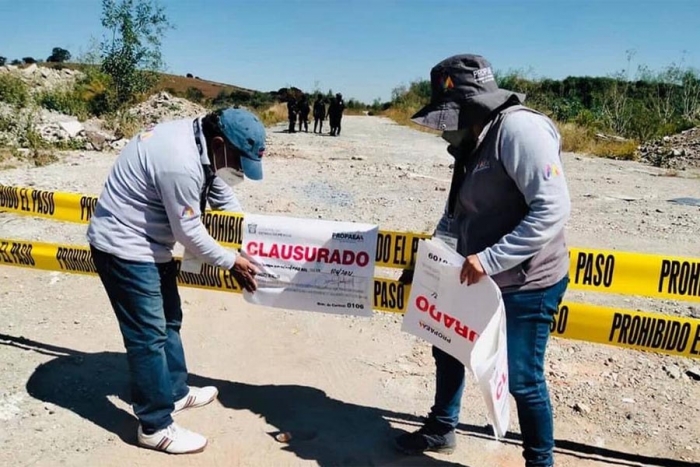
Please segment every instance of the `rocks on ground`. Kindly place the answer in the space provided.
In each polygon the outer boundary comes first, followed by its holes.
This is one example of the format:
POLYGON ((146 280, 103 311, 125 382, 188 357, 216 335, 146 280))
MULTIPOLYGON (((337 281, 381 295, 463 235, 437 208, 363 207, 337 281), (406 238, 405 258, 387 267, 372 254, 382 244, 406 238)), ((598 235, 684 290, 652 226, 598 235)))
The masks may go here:
POLYGON ((658 167, 671 169, 682 170, 689 168, 700 168, 700 127, 696 127, 672 136, 668 136, 645 144, 639 147, 638 152, 641 160, 658 167))
POLYGON ((50 90, 70 88, 78 79, 84 76, 82 72, 66 68, 60 69, 44 67, 40 67, 35 64, 32 64, 25 68, 21 68, 10 65, 0 66, 0 74, 10 74, 19 78, 28 85, 30 93, 38 93, 50 90))

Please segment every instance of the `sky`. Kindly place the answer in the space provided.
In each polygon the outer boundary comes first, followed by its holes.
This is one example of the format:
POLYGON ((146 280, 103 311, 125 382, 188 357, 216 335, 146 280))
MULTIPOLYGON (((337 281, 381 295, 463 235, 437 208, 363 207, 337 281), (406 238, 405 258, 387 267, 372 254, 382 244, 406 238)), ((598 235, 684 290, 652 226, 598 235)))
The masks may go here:
MULTIPOLYGON (((497 71, 520 70, 535 78, 563 78, 567 76, 606 76, 627 67, 627 50, 635 50, 632 69, 641 64, 657 70, 674 62, 700 68, 700 0, 519 0, 474 1, 470 0, 285 0, 160 0, 175 28, 164 36, 162 52, 168 71, 175 74, 191 73, 201 78, 266 91, 294 85, 306 91, 331 89, 370 104, 376 98, 388 101, 394 88, 419 79, 428 79, 431 66, 454 54, 473 53, 485 56, 497 71)), ((101 0, 0 0, 0 55, 11 59, 29 56, 46 59, 54 46, 66 48, 75 56, 87 50, 92 39, 100 39, 104 33, 100 24, 101 0)))

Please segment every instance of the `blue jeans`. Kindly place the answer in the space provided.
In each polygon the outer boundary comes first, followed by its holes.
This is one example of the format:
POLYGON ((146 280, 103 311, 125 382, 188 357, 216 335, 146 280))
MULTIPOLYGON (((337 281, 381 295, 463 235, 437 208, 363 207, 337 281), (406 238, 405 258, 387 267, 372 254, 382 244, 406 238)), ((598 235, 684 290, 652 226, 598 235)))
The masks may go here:
MULTIPOLYGON (((553 315, 557 310, 568 285, 568 277, 550 287, 539 290, 516 292, 503 295, 507 324, 508 359, 509 367, 509 389, 516 403, 521 429, 526 467, 547 467, 553 465, 553 451, 554 445, 552 409, 544 372, 544 359, 553 315)), ((436 389, 435 402, 429 418, 445 429, 454 429, 458 423, 461 401, 465 380, 465 368, 459 361, 434 346, 433 353, 436 365, 436 389)))
POLYGON ((125 346, 130 373, 132 406, 145 434, 151 434, 170 425, 173 421, 171 414, 174 408, 174 402, 188 394, 186 361, 180 336, 182 317, 181 304, 177 286, 177 266, 175 262, 161 263, 136 262, 124 260, 91 247, 92 256, 97 270, 117 318, 125 346))

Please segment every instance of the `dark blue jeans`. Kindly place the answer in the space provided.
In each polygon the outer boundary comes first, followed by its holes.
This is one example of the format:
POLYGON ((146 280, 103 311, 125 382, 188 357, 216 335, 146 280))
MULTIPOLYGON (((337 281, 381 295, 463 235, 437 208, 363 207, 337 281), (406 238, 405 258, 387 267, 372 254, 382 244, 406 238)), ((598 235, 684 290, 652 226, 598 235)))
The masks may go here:
MULTIPOLYGON (((553 315, 557 310, 568 285, 568 276, 553 286, 544 289, 511 293, 502 295, 506 312, 509 374, 509 389, 516 403, 521 429, 526 467, 543 467, 552 465, 554 444, 552 408, 544 373, 544 359, 553 315)), ((465 380, 465 368, 459 361, 437 348, 433 347, 433 354, 436 364, 436 388, 435 403, 431 410, 430 418, 445 429, 452 429, 457 426, 465 380)))
POLYGON ((166 263, 149 263, 124 260, 91 247, 94 262, 117 318, 126 350, 131 380, 132 407, 145 433, 150 434, 166 427, 173 421, 171 415, 174 408, 174 401, 186 396, 188 392, 186 364, 180 334, 182 319, 181 304, 177 286, 177 264, 173 261, 166 263))

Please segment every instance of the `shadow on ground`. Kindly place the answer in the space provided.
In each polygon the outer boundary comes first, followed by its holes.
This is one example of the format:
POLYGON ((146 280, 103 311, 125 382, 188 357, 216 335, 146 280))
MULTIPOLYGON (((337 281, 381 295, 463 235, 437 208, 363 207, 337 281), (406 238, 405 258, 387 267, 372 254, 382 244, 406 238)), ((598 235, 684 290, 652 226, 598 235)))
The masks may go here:
MULTIPOLYGON (((269 433, 274 444, 274 436, 280 432, 289 432, 293 436, 288 443, 280 443, 280 448, 293 453, 301 459, 316 461, 320 466, 354 465, 447 467, 465 465, 426 456, 406 457, 396 453, 391 445, 393 438, 402 431, 392 427, 390 423, 419 426, 422 420, 415 416, 359 405, 346 403, 329 397, 319 389, 298 385, 258 385, 220 380, 191 374, 189 383, 196 386, 214 385, 219 388, 219 400, 224 407, 235 410, 246 410, 259 415, 279 430, 269 433)), ((115 406, 107 397, 114 396, 129 402, 127 362, 124 353, 110 352, 87 353, 7 335, 0 334, 0 344, 56 357, 38 366, 27 382, 26 389, 32 397, 67 409, 118 436, 126 443, 135 444, 137 421, 130 413, 115 406)), ((646 456, 591 446, 566 440, 556 440, 556 450, 559 454, 619 466, 698 467, 696 463, 646 456)), ((466 436, 493 441, 489 427, 461 424, 457 430, 466 436)), ((510 432, 503 443, 520 446, 521 437, 510 432)))

